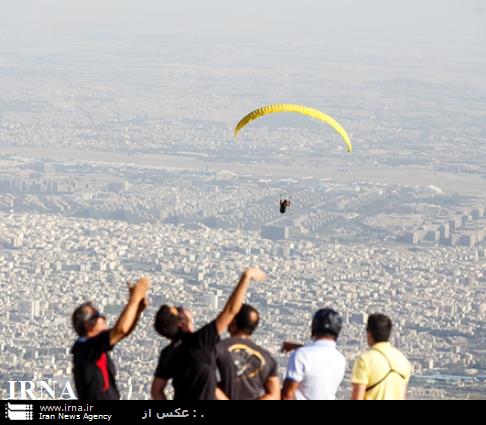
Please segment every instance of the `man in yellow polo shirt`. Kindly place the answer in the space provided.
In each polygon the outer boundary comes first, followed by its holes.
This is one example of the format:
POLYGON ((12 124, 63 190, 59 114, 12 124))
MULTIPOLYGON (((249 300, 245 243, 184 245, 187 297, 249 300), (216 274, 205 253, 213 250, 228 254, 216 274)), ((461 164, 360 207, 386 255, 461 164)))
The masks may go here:
POLYGON ((402 400, 406 398, 407 387, 411 373, 411 366, 406 357, 389 343, 392 326, 391 320, 383 314, 373 314, 368 317, 367 329, 367 338, 370 349, 356 359, 352 374, 352 400, 402 400))

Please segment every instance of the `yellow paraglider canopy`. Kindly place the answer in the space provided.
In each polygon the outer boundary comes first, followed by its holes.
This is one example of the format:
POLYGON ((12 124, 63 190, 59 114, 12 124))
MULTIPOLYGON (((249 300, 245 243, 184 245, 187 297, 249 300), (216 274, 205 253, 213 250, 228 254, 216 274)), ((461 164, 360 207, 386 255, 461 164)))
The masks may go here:
POLYGON ((302 114, 324 122, 333 128, 343 139, 347 147, 348 152, 352 153, 352 146, 349 135, 346 131, 338 122, 328 115, 318 110, 301 105, 291 104, 275 104, 269 105, 257 109, 251 112, 241 119, 234 130, 234 136, 236 137, 241 129, 253 120, 266 115, 279 112, 293 112, 302 114))

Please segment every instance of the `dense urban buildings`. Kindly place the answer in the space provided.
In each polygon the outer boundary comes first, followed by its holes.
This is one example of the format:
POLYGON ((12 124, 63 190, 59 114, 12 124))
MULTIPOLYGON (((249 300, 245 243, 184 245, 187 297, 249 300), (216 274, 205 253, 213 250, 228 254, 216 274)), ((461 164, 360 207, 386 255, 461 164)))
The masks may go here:
POLYGON ((309 338, 312 313, 328 305, 343 314, 346 323, 337 344, 347 359, 346 377, 338 397, 349 398, 351 363, 366 346, 364 325, 368 313, 387 313, 395 323, 393 341, 410 359, 414 367, 410 398, 484 398, 486 389, 486 157, 484 107, 486 74, 473 71, 484 63, 465 55, 462 69, 451 67, 451 51, 461 58, 460 46, 422 46, 418 51, 388 48, 386 61, 372 50, 357 51, 345 61, 336 45, 297 45, 295 52, 313 51, 311 67, 306 59, 295 62, 280 45, 225 45, 203 40, 191 49, 181 42, 147 43, 145 51, 137 48, 142 39, 125 39, 123 53, 112 50, 119 41, 100 45, 75 39, 41 40, 35 55, 22 54, 18 39, 0 39, 0 82, 2 89, 0 113, 0 398, 8 398, 9 381, 36 380, 71 381, 70 347, 75 337, 69 321, 71 311, 84 300, 94 300, 112 323, 127 297, 126 282, 147 274, 153 280, 149 307, 136 331, 114 351, 123 399, 146 399, 162 342, 153 329, 153 317, 160 303, 179 300, 194 311, 197 326, 214 317, 245 267, 257 265, 268 273, 268 281, 250 287, 249 302, 259 309, 263 321, 254 338, 277 358, 282 375, 288 357, 279 351, 283 340, 302 342, 309 338), (320 107, 338 118, 350 133, 355 147, 351 156, 331 129, 300 117, 272 117, 248 127, 235 143, 232 139, 232 126, 246 113, 275 96, 320 107), (279 213, 279 198, 290 197, 293 203, 284 216, 279 213), (289 72, 268 73, 280 64, 289 66, 289 72))

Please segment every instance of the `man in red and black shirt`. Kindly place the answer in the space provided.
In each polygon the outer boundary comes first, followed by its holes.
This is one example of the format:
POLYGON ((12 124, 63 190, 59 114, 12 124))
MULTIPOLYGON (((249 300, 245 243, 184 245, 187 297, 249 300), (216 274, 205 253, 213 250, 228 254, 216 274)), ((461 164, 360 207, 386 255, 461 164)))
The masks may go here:
POLYGON ((71 351, 73 355, 73 373, 77 395, 79 400, 118 400, 120 396, 115 379, 116 372, 115 367, 108 353, 120 341, 129 335, 135 327, 143 311, 147 305, 146 296, 150 283, 147 278, 141 278, 130 290, 129 300, 113 328, 109 329, 106 322, 106 318, 89 302, 84 303, 73 312, 72 319, 73 326, 79 337, 73 346, 71 351))

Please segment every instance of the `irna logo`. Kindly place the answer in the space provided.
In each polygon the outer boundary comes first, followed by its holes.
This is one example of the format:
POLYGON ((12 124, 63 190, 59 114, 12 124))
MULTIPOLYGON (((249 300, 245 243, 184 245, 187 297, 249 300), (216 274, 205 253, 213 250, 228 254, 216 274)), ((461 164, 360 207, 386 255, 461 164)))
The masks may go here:
POLYGON ((11 400, 33 400, 40 399, 69 400, 76 399, 76 397, 72 387, 69 381, 58 381, 52 380, 44 381, 8 381, 8 398, 11 400))

